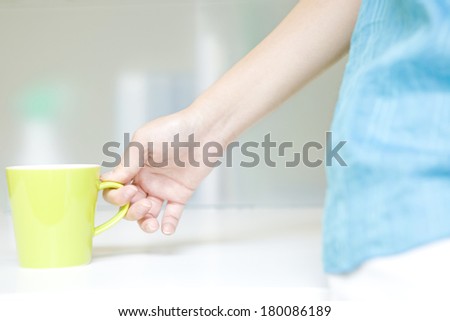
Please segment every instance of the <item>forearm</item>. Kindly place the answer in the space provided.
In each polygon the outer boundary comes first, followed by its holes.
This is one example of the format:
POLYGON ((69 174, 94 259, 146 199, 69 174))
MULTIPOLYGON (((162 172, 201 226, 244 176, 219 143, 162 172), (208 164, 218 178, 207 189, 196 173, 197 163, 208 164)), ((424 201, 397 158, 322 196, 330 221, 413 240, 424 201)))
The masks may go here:
POLYGON ((196 115, 208 131, 209 139, 217 139, 225 143, 229 142, 260 118, 278 106, 286 99, 327 67, 338 59, 347 51, 359 8, 360 0, 302 0, 279 25, 273 32, 266 37, 263 41, 196 100, 188 109, 196 115))

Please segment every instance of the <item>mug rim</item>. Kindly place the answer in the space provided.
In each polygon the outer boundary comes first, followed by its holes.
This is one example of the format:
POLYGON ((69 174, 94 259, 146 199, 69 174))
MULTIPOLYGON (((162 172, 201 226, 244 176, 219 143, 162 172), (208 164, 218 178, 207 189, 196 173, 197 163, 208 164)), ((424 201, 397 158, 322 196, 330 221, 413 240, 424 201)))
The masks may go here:
POLYGON ((100 166, 101 165, 93 164, 43 164, 41 165, 24 165, 10 166, 6 167, 6 170, 31 170, 35 171, 44 170, 61 170, 80 169, 95 168, 99 168, 100 166))

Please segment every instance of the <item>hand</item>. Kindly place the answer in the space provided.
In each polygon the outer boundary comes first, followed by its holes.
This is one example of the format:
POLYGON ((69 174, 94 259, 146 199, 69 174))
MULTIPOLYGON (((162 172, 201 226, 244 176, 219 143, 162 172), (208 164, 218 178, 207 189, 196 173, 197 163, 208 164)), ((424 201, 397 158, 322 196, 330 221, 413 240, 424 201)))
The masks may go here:
POLYGON ((158 217, 164 202, 167 202, 161 222, 161 229, 164 234, 169 235, 175 232, 186 203, 200 183, 208 174, 212 168, 204 165, 202 161, 202 148, 196 148, 194 157, 199 163, 199 167, 193 166, 188 161, 189 156, 186 148, 180 148, 178 159, 185 163, 185 167, 179 166, 180 162, 175 163, 174 151, 170 144, 178 133, 181 141, 185 142, 190 134, 194 134, 195 140, 202 138, 205 127, 194 114, 194 112, 185 110, 185 111, 157 119, 146 124, 135 133, 132 142, 142 144, 144 153, 135 146, 129 147, 122 159, 121 164, 112 171, 104 174, 100 179, 119 182, 126 185, 118 190, 104 190, 104 198, 109 202, 119 206, 132 202, 126 217, 129 220, 136 220, 143 230, 150 233, 159 230, 158 217), (168 144, 168 152, 164 156, 163 143, 168 144), (157 165, 164 159, 168 160, 166 166, 157 165), (127 167, 125 162, 126 156, 130 160, 127 167), (150 141, 153 145, 149 146, 150 141))
POLYGON ((184 168, 177 165, 171 147, 167 157, 168 165, 163 167, 151 166, 152 161, 160 161, 165 157, 162 146, 164 142, 172 142, 176 134, 180 134, 180 141, 186 141, 190 134, 195 133, 195 140, 203 145, 208 141, 215 141, 224 146, 252 124, 275 108, 297 90, 344 54, 347 50, 358 13, 361 0, 304 0, 299 2, 274 31, 246 56, 217 81, 188 108, 178 113, 150 122, 136 132, 133 141, 142 144, 145 148, 144 152, 147 156, 143 165, 139 163, 140 157, 138 148, 130 148, 124 156, 129 156, 129 167, 122 163, 113 171, 102 176, 103 180, 117 181, 128 185, 120 189, 105 191, 104 198, 117 205, 122 205, 132 201, 126 219, 137 220, 144 231, 153 232, 159 228, 158 218, 163 202, 168 201, 161 221, 163 234, 172 234, 175 230, 186 203, 200 183, 212 169, 203 163, 202 146, 196 149, 195 159, 200 162, 200 167, 193 166, 187 162, 189 156, 186 150, 180 150, 179 159, 187 164, 184 168), (147 142, 153 142, 153 150, 148 149, 147 142))

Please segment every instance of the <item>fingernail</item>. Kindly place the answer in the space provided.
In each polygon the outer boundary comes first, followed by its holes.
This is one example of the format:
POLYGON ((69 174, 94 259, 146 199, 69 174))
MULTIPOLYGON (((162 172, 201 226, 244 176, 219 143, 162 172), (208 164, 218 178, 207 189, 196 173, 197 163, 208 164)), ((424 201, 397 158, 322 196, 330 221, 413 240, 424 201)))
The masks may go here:
POLYGON ((152 220, 147 222, 146 222, 144 226, 144 230, 149 233, 151 233, 157 230, 158 228, 158 223, 152 220))
POLYGON ((146 222, 148 223, 145 223, 143 227, 145 232, 150 233, 153 231, 150 222, 146 222))
POLYGON ((162 232, 167 235, 173 234, 175 230, 174 226, 170 224, 165 224, 162 229, 162 232))

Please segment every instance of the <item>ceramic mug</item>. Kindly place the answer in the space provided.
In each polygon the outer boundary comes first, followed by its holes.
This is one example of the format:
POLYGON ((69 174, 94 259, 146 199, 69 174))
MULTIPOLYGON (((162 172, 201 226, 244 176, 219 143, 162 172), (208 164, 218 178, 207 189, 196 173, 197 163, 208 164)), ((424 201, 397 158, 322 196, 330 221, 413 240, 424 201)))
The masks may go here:
POLYGON ((114 182, 103 182, 99 181, 100 165, 46 165, 44 166, 15 166, 6 168, 8 187, 19 263, 22 267, 35 268, 49 268, 73 266, 87 264, 91 261, 93 237, 114 225, 124 217, 129 208, 129 204, 121 207, 117 214, 100 226, 94 227, 94 220, 98 191, 105 189, 117 189, 124 185, 114 182))

